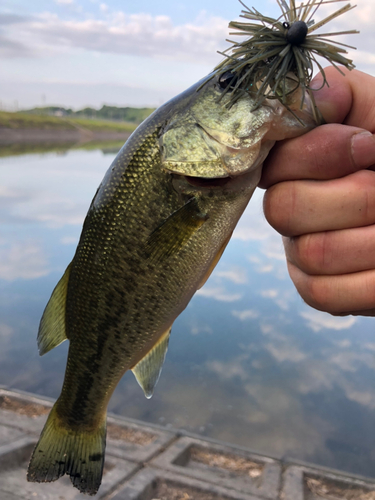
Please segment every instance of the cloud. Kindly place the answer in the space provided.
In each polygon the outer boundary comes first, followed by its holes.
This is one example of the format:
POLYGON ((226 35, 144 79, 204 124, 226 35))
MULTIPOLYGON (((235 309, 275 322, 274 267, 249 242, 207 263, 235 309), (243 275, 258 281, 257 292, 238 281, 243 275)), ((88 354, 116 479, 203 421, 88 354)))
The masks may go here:
POLYGON ((278 290, 274 289, 267 289, 269 290, 264 290, 260 292, 260 295, 265 298, 276 298, 279 294, 278 290))
POLYGON ((14 332, 14 329, 8 325, 3 323, 0 323, 0 338, 8 338, 12 336, 14 332))
POLYGON ((278 363, 287 362, 285 361, 289 362, 298 363, 306 359, 307 355, 300 350, 294 345, 288 342, 284 345, 279 344, 277 345, 269 343, 264 346, 265 348, 278 363))
POLYGON ((259 241, 267 239, 269 235, 269 231, 265 229, 261 230, 256 227, 247 227, 242 225, 235 230, 232 237, 233 239, 237 239, 243 241, 259 241))
POLYGON ((0 35, 0 59, 4 59, 18 57, 28 57, 32 56, 32 52, 28 48, 27 46, 16 41, 10 40, 0 35))
POLYGON ((16 14, 4 13, 0 13, 0 26, 12 25, 14 24, 23 23, 29 21, 33 19, 32 17, 22 16, 16 14))
POLYGON ((9 246, 5 245, 0 246, 0 279, 8 281, 13 281, 17 279, 25 279, 25 280, 38 278, 47 275, 49 271, 43 251, 39 245, 31 241, 24 241, 15 243, 9 246))
POLYGON ((191 334, 193 335, 197 335, 201 333, 213 334, 213 330, 210 326, 206 325, 207 326, 193 326, 190 331, 191 334))
POLYGON ((310 310, 301 312, 300 315, 307 320, 307 324, 313 331, 317 332, 323 329, 323 328, 337 330, 341 330, 350 328, 357 322, 357 318, 351 316, 345 317, 335 317, 328 314, 318 311, 310 310))
POLYGON ((215 276, 219 278, 223 278, 228 280, 236 284, 246 284, 248 281, 247 277, 246 272, 244 269, 240 268, 234 268, 233 266, 233 268, 225 270, 220 270, 215 272, 215 276))
POLYGON ((255 269, 256 272, 261 273, 268 273, 273 271, 274 267, 272 264, 268 264, 266 265, 260 266, 259 268, 255 269))
POLYGON ((242 321, 244 321, 248 319, 255 319, 259 317, 259 313, 257 311, 250 309, 246 310, 239 311, 237 310, 232 310, 231 313, 233 316, 241 320, 242 321))
POLYGON ((67 197, 56 194, 54 196, 44 191, 30 191, 28 194, 22 191, 4 187, 0 193, 0 207, 3 207, 3 212, 5 220, 14 224, 31 222, 39 222, 51 228, 61 227, 67 224, 74 225, 81 225, 87 210, 85 203, 70 199, 67 197))
POLYGON ((366 365, 370 369, 375 370, 374 354, 364 352, 364 353, 352 351, 338 351, 329 356, 328 362, 331 364, 336 365, 343 371, 353 373, 358 372, 356 371, 366 365))
POLYGON ((339 369, 335 366, 331 366, 326 359, 314 359, 312 360, 308 360, 303 364, 303 368, 299 372, 298 377, 295 377, 294 381, 297 391, 302 394, 316 393, 320 392, 323 393, 332 390, 334 386, 342 386, 343 378, 339 369))
MULTIPOLYGON (((107 82, 88 81, 82 80, 76 82, 77 74, 72 75, 75 81, 69 81, 70 74, 67 74, 65 79, 50 79, 46 81, 43 77, 39 78, 34 74, 29 77, 36 81, 25 82, 13 80, 8 82, 1 82, 1 91, 3 96, 8 96, 7 102, 17 99, 21 105, 25 107, 40 101, 41 88, 48 97, 49 103, 77 108, 89 105, 100 107, 105 103, 109 104, 154 107, 170 99, 181 90, 174 81, 170 87, 156 88, 162 86, 161 80, 152 83, 149 88, 139 82, 138 86, 132 86, 132 80, 125 85, 108 80, 107 82)), ((97 79, 106 76, 101 74, 97 79)))
POLYGON ((244 361, 247 361, 249 356, 247 354, 241 355, 229 361, 225 362, 217 360, 211 361, 206 362, 206 368, 217 375, 223 380, 230 380, 237 377, 244 381, 249 380, 249 373, 247 369, 242 365, 244 361))
POLYGON ((370 391, 359 390, 352 387, 348 384, 346 384, 345 393, 347 398, 369 408, 373 410, 375 409, 375 395, 373 391, 369 390, 370 391))
POLYGON ((199 25, 189 23, 182 25, 174 25, 170 17, 163 15, 154 16, 144 13, 132 14, 119 11, 100 19, 89 18, 81 20, 64 20, 55 14, 47 13, 40 14, 32 19, 18 19, 7 18, 7 26, 18 23, 16 40, 9 32, 5 46, 13 46, 13 58, 18 45, 19 57, 25 57, 25 48, 29 47, 33 54, 42 57, 47 49, 49 53, 65 49, 84 50, 97 52, 167 59, 192 61, 198 63, 215 65, 220 59, 216 51, 226 47, 225 39, 228 33, 227 20, 217 17, 204 18, 199 25))
POLYGON ((224 287, 208 287, 206 286, 196 292, 196 294, 207 298, 212 298, 219 301, 228 302, 233 302, 241 299, 243 294, 235 293, 227 293, 224 287))
POLYGON ((77 245, 78 241, 78 239, 77 237, 69 236, 65 236, 60 239, 60 243, 63 245, 77 245))
POLYGON ((374 351, 375 351, 375 343, 367 343, 363 345, 365 346, 364 347, 369 350, 374 351))

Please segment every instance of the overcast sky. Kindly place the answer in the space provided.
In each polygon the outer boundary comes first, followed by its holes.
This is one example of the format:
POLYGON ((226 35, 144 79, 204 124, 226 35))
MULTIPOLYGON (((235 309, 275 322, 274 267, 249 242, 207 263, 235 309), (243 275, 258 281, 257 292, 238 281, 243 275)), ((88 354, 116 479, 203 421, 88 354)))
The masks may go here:
MULTIPOLYGON (((157 0, 36 0, 0 0, 0 99, 2 108, 22 108, 40 105, 62 105, 77 108, 88 105, 98 107, 105 103, 121 106, 158 106, 207 74, 222 58, 215 52, 227 47, 225 39, 228 35, 227 23, 238 17, 242 6, 235 0, 157 0)), ((357 52, 349 51, 359 69, 375 75, 375 37, 373 27, 375 16, 375 0, 357 0, 358 7, 332 23, 330 31, 356 28, 362 31, 360 35, 342 36, 339 40, 358 47, 357 52)), ((265 14, 278 17, 280 12, 275 0, 249 0, 249 4, 265 14)), ((344 5, 340 2, 332 8, 344 5)))

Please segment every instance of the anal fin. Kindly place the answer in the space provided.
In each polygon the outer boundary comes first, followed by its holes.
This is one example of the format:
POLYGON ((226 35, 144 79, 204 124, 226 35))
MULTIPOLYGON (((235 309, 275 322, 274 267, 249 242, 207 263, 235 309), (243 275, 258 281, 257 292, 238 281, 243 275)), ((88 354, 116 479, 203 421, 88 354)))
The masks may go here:
POLYGON ((138 383, 142 388, 147 399, 151 399, 155 387, 160 375, 167 351, 169 339, 171 331, 171 326, 163 334, 158 341, 153 347, 132 369, 132 371, 138 383))
POLYGON ((39 349, 39 354, 42 355, 48 352, 52 349, 60 344, 67 339, 65 328, 65 316, 67 289, 69 280, 71 264, 70 263, 64 274, 54 289, 45 309, 40 323, 37 340, 39 349))

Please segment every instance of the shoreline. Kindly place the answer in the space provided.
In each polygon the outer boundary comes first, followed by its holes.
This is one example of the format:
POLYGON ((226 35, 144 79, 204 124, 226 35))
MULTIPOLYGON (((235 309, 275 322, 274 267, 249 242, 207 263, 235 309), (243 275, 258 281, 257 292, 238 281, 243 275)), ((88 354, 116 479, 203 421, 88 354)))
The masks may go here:
POLYGON ((46 143, 50 142, 57 143, 85 143, 95 141, 114 141, 127 140, 131 134, 130 132, 91 131, 86 129, 65 130, 51 129, 47 130, 32 128, 17 129, 7 128, 0 128, 0 145, 7 145, 21 143, 46 143))

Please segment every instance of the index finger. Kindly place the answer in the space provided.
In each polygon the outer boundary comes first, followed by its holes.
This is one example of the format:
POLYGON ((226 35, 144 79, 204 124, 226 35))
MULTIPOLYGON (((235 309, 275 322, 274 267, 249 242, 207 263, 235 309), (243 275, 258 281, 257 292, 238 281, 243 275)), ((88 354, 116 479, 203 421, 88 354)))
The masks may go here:
POLYGON ((325 71, 329 87, 325 85, 322 89, 323 78, 320 73, 315 77, 311 84, 312 89, 320 89, 314 92, 314 96, 318 107, 327 123, 340 123, 365 129, 375 134, 375 78, 367 74, 357 70, 349 71, 341 66, 340 69, 345 75, 340 74, 334 67, 327 67, 325 71))
POLYGON ((358 128, 336 124, 328 124, 319 127, 298 138, 287 140, 279 143, 274 146, 265 162, 261 180, 259 184, 260 188, 268 188, 272 185, 282 181, 302 179, 327 180, 342 177, 372 166, 375 161, 375 139, 370 133, 358 128))
MULTIPOLYGON (((325 119, 329 125, 320 126, 308 133, 297 138, 279 143, 274 147, 266 161, 259 187, 265 188, 284 180, 309 179, 330 179, 344 176, 364 168, 371 168, 375 161, 375 139, 370 136, 366 138, 361 132, 369 131, 373 133, 375 129, 375 78, 358 71, 345 71, 345 76, 341 75, 335 68, 326 68, 326 74, 330 87, 325 87, 313 93, 317 104, 325 119), (339 125, 342 121, 346 125, 339 125)), ((312 81, 312 87, 319 88, 322 84, 322 78, 320 74, 312 81)))

